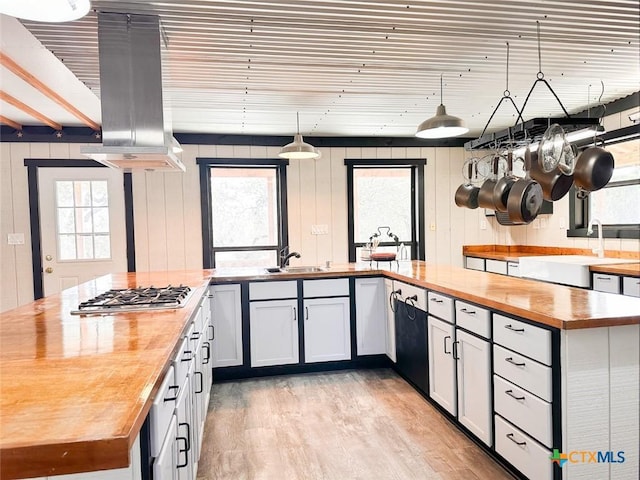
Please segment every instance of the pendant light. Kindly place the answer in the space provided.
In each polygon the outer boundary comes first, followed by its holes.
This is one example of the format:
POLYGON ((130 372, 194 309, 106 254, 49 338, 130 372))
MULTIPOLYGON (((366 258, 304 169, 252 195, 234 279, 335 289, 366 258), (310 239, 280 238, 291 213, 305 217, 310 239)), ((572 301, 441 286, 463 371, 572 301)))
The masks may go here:
POLYGON ((299 122, 299 114, 297 111, 297 132, 294 136, 294 141, 282 147, 278 155, 282 158, 291 159, 316 159, 320 157, 320 153, 314 146, 303 141, 303 137, 300 133, 299 122))
POLYGON ((43 22, 59 23, 76 20, 85 16, 90 11, 90 0, 21 0, 17 1, 0 1, 0 13, 22 19, 43 22))
POLYGON ((445 107, 442 100, 443 96, 443 79, 441 74, 440 82, 441 84, 441 103, 437 108, 436 115, 426 120, 419 125, 415 136, 422 138, 436 139, 440 138, 455 137, 467 133, 469 129, 465 127, 463 119, 453 116, 447 115, 445 107))

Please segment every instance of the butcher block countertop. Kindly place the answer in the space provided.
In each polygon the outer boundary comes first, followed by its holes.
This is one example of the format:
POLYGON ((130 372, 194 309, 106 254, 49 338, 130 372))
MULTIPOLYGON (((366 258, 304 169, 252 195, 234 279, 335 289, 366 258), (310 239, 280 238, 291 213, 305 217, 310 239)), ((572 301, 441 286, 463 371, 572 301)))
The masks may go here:
POLYGON ((449 266, 411 262, 335 265, 323 272, 294 274, 268 274, 262 269, 228 269, 173 272, 113 274, 0 314, 0 478, 7 479, 127 467, 130 461, 129 453, 189 320, 207 284, 221 282, 326 278, 381 275, 436 291, 561 329, 572 329, 633 324, 640 324, 640 299, 596 292, 449 266), (79 303, 111 288, 168 285, 186 284, 194 288, 194 295, 183 309, 90 316, 76 316, 69 314, 79 303))
POLYGON ((8 479, 127 467, 130 462, 129 453, 149 410, 155 394, 168 367, 179 339, 209 280, 211 272, 200 270, 186 272, 117 274, 99 279, 0 314, 0 479, 8 479), (182 309, 87 316, 76 316, 69 313, 83 301, 112 288, 164 285, 189 285, 194 291, 190 301, 182 309))

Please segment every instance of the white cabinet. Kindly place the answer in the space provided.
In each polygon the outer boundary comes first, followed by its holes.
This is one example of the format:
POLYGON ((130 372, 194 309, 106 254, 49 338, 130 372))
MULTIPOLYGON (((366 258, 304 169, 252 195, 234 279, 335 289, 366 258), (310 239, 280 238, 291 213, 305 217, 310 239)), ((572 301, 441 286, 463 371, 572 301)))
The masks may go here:
POLYGON ((438 403, 450 413, 455 416, 457 412, 456 395, 456 373, 455 360, 452 353, 454 338, 454 326, 448 323, 442 321, 432 316, 428 316, 428 331, 427 336, 429 344, 429 394, 432 399, 438 403))
POLYGON ((350 310, 350 297, 338 297, 336 298, 320 298, 304 300, 304 319, 305 363, 310 363, 341 360, 347 360, 351 359, 350 310))
POLYGON ((387 348, 386 343, 386 326, 385 291, 384 280, 381 278, 357 278, 355 283, 356 324, 357 354, 362 355, 382 354, 386 353, 387 348))
POLYGON ((193 406, 192 401, 191 390, 189 386, 190 379, 188 376, 180 390, 177 402, 174 418, 176 422, 175 444, 176 454, 176 480, 191 480, 195 479, 194 464, 197 458, 197 453, 193 447, 194 427, 194 423, 195 417, 192 410, 193 406))
POLYGON ((250 333, 251 367, 291 364, 299 363, 298 321, 297 300, 274 300, 272 301, 255 301, 250 303, 250 333))
POLYGON ((212 324, 214 329, 213 350, 213 367, 222 367, 243 365, 242 332, 242 319, 241 290, 239 284, 220 284, 209 287, 213 297, 211 301, 212 311, 212 324))
POLYGON ((396 335, 395 330, 395 301, 398 296, 394 287, 394 281, 390 279, 385 279, 386 318, 386 336, 385 343, 386 347, 385 349, 387 357, 396 363, 396 343, 395 339, 396 335))
POLYGON ((454 347, 454 354, 457 360, 458 410, 458 419, 460 423, 486 444, 492 446, 492 434, 491 421, 492 417, 491 388, 491 350, 489 342, 456 328, 456 341, 454 347))
POLYGON ((629 296, 640 297, 640 278, 636 277, 623 277, 622 281, 623 283, 623 294, 629 296))
POLYGON ((465 267, 468 269, 483 271, 485 270, 485 259, 481 258, 471 257, 465 257, 465 267))
POLYGON ((485 269, 487 272, 503 274, 506 275, 508 272, 507 262, 506 261, 490 259, 485 259, 485 269))
POLYGON ((510 276, 520 277, 520 272, 519 263, 515 262, 508 262, 507 265, 507 274, 510 276))
POLYGON ((177 480, 177 440, 176 436, 177 430, 177 423, 176 416, 172 414, 169 426, 168 432, 159 452, 153 463, 153 476, 154 480, 177 480))
POLYGON ((601 273, 593 273, 592 280, 593 290, 603 292, 609 293, 620 294, 621 293, 620 284, 620 277, 616 275, 605 274, 601 273))

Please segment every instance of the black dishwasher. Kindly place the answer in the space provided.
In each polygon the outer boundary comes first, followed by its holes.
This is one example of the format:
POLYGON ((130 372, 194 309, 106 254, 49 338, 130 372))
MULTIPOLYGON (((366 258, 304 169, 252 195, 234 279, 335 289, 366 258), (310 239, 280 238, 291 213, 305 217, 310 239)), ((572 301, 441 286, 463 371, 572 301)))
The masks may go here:
POLYGON ((428 395, 428 363, 427 340, 427 313, 414 305, 414 300, 411 296, 403 300, 398 298, 395 303, 396 355, 396 368, 404 377, 425 394, 428 395))

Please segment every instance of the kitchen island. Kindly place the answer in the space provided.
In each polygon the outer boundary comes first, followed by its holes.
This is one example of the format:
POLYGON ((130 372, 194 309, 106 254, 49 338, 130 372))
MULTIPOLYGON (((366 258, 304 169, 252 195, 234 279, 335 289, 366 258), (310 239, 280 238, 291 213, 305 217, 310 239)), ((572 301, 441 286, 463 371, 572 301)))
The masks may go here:
MULTIPOLYGON (((385 277, 468 302, 557 331, 560 340, 557 370, 562 372, 562 384, 555 394, 562 395, 563 449, 591 441, 590 450, 604 449, 605 444, 598 444, 605 433, 609 438, 609 424, 619 424, 624 411, 626 427, 637 425, 637 382, 638 368, 637 347, 627 344, 637 338, 640 321, 640 300, 509 277, 414 261, 390 265, 390 269, 377 269, 365 264, 338 265, 317 273, 267 273, 262 269, 243 269, 181 272, 120 274, 110 275, 4 313, 0 317, 0 379, 1 477, 11 479, 130 467, 132 448, 189 319, 209 283, 260 282, 306 279, 385 277), (110 287, 185 283, 195 289, 193 297, 184 309, 99 316, 72 316, 68 313, 80 303, 110 287), (605 385, 624 394, 636 388, 636 396, 626 397, 622 404, 614 394, 596 401, 588 396, 591 388, 601 388, 605 385), (626 343, 623 357, 617 356, 608 339, 621 337, 626 343), (604 412, 607 416, 595 424, 577 425, 578 417, 593 419, 604 412), (613 361, 622 361, 621 370, 600 371, 603 362, 610 366, 610 354, 613 361), (604 433, 577 441, 574 436, 599 431, 604 433), (593 363, 582 362, 595 352, 593 363), (576 378, 566 377, 569 371, 576 373, 576 378)), ((627 465, 637 469, 637 454, 629 453, 627 465)), ((626 431, 621 438, 633 437, 633 432, 626 431)))

